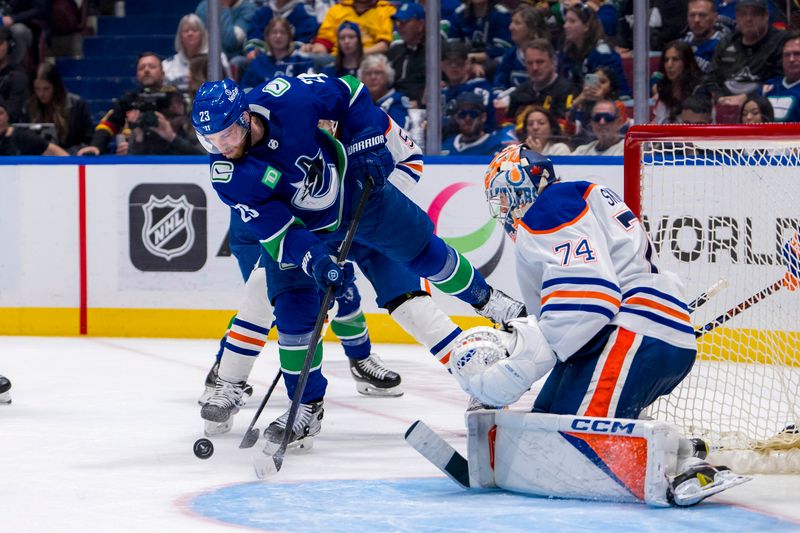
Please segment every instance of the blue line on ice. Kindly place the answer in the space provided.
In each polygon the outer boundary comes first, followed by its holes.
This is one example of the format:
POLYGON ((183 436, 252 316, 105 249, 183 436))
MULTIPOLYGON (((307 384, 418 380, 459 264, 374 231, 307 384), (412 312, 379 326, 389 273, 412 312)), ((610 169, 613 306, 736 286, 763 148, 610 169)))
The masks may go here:
POLYGON ((708 502, 686 509, 657 509, 638 504, 619 504, 539 498, 501 491, 479 490, 463 491, 444 477, 382 480, 336 480, 283 483, 259 482, 228 486, 199 495, 189 502, 190 508, 197 514, 223 522, 263 530, 301 532, 405 531, 409 532, 538 531, 594 531, 606 533, 623 529, 639 532, 665 532, 768 531, 773 532, 798 531, 798 524, 733 506, 708 502))

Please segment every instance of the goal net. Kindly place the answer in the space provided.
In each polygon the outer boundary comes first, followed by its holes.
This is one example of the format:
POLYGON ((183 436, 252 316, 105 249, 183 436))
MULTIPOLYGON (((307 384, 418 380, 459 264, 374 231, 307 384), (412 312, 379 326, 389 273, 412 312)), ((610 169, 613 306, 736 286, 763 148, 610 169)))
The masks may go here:
POLYGON ((662 267, 678 274, 685 283, 687 304, 713 286, 723 287, 691 314, 696 328, 715 323, 716 319, 755 294, 763 296, 734 317, 698 338, 699 358, 690 374, 670 395, 659 399, 646 414, 676 424, 687 436, 703 438, 712 449, 711 460, 740 472, 800 473, 800 291, 788 271, 785 250, 800 229, 800 125, 768 125, 700 126, 633 126, 626 139, 625 164, 625 201, 643 222, 658 253, 662 267))

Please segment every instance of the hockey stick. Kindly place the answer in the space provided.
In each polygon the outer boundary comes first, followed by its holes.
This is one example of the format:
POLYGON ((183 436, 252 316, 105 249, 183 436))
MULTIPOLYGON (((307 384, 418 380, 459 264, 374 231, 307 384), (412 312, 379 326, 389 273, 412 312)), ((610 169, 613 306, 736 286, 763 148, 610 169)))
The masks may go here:
POLYGON ((258 440, 259 436, 259 430, 254 427, 264 408, 272 394, 282 374, 281 369, 279 368, 271 385, 253 417, 239 446, 240 449, 252 448, 258 440))
POLYGON ((709 300, 712 298, 723 289, 728 287, 729 284, 727 278, 721 278, 707 290, 696 298, 688 305, 689 313, 693 312, 698 308, 704 305, 709 300))
POLYGON ((417 419, 406 431, 404 438, 413 448, 457 484, 463 488, 470 488, 468 461, 439 435, 423 422, 417 419))
MULTIPOLYGON (((267 476, 275 474, 281 469, 288 444, 292 434, 292 429, 299 411, 302 395, 307 383, 311 365, 320 339, 333 295, 333 286, 327 286, 309 343, 308 348, 287 419, 282 440, 278 450, 264 463, 256 462, 256 475, 262 479, 267 476)), ((343 242, 342 242, 337 259, 338 266, 343 266, 355 236, 358 225, 369 196, 373 187, 373 182, 370 177, 365 184, 343 242)))

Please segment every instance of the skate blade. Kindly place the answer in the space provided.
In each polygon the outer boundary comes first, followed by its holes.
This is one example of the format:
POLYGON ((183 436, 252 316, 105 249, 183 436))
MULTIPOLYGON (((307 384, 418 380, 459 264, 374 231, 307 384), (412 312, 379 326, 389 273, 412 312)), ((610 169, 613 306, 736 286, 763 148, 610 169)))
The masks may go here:
POLYGON ((232 416, 227 421, 221 422, 205 421, 204 430, 205 435, 208 437, 214 436, 226 433, 230 431, 232 427, 232 416))
POLYGON ((715 476, 714 482, 705 486, 700 488, 699 491, 693 492, 689 494, 673 494, 674 503, 678 506, 692 506, 709 497, 736 486, 752 481, 753 477, 749 476, 736 474, 732 472, 728 472, 715 476))
POLYGON ((356 382, 356 386, 357 392, 365 396, 380 397, 401 397, 404 393, 399 386, 388 388, 380 388, 370 385, 372 384, 361 382, 356 382))
MULTIPOLYGON (((313 436, 307 436, 292 442, 287 445, 287 452, 298 453, 308 453, 313 447, 314 440, 313 436)), ((280 447, 280 442, 273 442, 268 440, 265 445, 263 450, 263 454, 272 456, 277 452, 280 447)))
POLYGON ((5 392, 5 393, 0 394, 0 404, 11 404, 12 400, 9 392, 5 392))
POLYGON ((257 477, 262 480, 277 474, 278 470, 272 455, 267 453, 266 449, 258 452, 253 457, 254 469, 257 477))

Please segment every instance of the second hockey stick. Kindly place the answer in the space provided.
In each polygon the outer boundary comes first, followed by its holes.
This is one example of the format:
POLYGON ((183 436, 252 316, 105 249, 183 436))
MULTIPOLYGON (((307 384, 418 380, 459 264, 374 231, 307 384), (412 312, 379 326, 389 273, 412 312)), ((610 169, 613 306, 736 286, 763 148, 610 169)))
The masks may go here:
POLYGON ((439 435, 423 422, 418 420, 411 425, 406 432, 404 438, 413 448, 457 484, 463 488, 470 488, 468 461, 439 435))
MULTIPOLYGON (((308 380, 310 370, 333 297, 333 286, 328 286, 325 291, 323 299, 309 343, 308 348, 285 426, 283 438, 277 451, 263 461, 259 454, 256 466, 256 474, 260 478, 275 474, 281 469, 285 453, 291 438, 293 426, 299 411, 302 395, 308 380)), ((358 225, 369 196, 373 187, 373 179, 368 179, 365 184, 346 234, 338 253, 337 264, 343 266, 355 236, 358 225)))
POLYGON ((268 401, 277 385, 278 382, 282 374, 280 366, 275 377, 267 392, 252 419, 239 446, 240 449, 252 448, 258 440, 259 434, 259 430, 254 427, 268 401))

